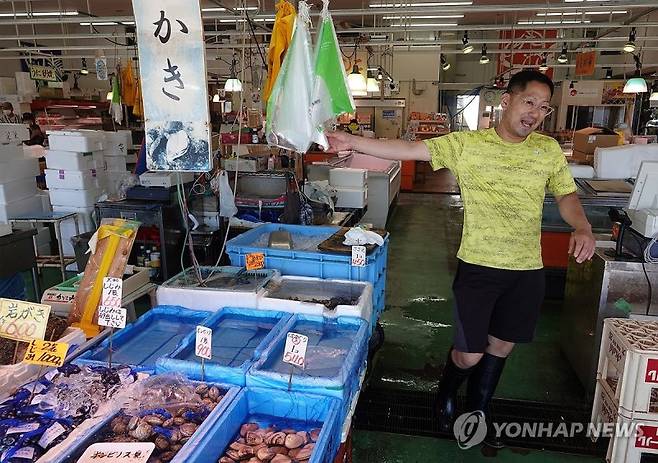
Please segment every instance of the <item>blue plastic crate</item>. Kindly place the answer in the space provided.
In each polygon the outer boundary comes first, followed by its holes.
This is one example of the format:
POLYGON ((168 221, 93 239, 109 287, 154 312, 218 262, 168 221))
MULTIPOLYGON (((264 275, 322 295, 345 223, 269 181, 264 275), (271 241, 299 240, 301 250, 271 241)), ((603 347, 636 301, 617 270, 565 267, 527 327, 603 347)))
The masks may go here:
MULTIPOLYGON (((171 460, 171 463, 185 463, 190 461, 187 456, 197 448, 212 448, 215 444, 212 438, 213 432, 225 414, 226 410, 231 406, 240 392, 240 388, 235 386, 216 382, 208 383, 216 386, 226 392, 224 397, 199 426, 196 431, 178 452, 175 457, 171 460)), ((118 411, 109 415, 101 421, 77 437, 75 444, 70 446, 50 461, 54 463, 73 463, 77 461, 87 448, 94 443, 102 442, 100 434, 104 429, 119 412, 118 411)))
MULTIPOLYGON (((171 353, 178 347, 179 343, 185 336, 195 332, 196 325, 202 324, 212 313, 201 311, 195 311, 175 306, 157 306, 148 311, 137 320, 120 330, 115 332, 112 338, 112 365, 123 364, 128 365, 139 371, 154 371, 157 359, 171 353)), ((108 365, 109 356, 109 341, 107 337, 99 346, 81 354, 74 362, 80 364, 108 365)))
MULTIPOLYGON (((378 247, 367 256, 367 261, 365 267, 356 267, 351 265, 351 256, 347 254, 334 254, 317 251, 317 246, 341 229, 333 226, 310 226, 275 224, 264 224, 234 238, 227 242, 227 251, 233 266, 245 266, 247 254, 257 252, 265 254, 265 268, 277 269, 284 275, 308 276, 326 279, 339 279, 371 282, 374 286, 382 277, 385 285, 388 247, 389 240, 388 235, 384 238, 384 245, 378 247), (295 249, 290 250, 269 248, 268 243, 269 234, 274 231, 288 231, 291 235, 295 249)), ((381 312, 384 306, 374 306, 375 310, 381 312)))
MULTIPOLYGON (((203 378, 208 381, 215 381, 244 386, 246 373, 254 362, 259 359, 264 349, 269 345, 276 334, 282 330, 292 315, 282 312, 235 308, 222 308, 202 324, 213 329, 212 345, 212 360, 205 360, 203 378)), ((158 360, 156 367, 157 373, 172 372, 180 372, 190 379, 202 379, 201 359, 195 355, 195 344, 196 336, 194 332, 186 336, 174 352, 158 360)))
POLYGON ((250 387, 262 387, 287 390, 290 382, 290 390, 335 397, 342 401, 340 419, 344 418, 351 399, 358 387, 359 374, 365 367, 370 331, 368 322, 354 317, 340 317, 333 319, 310 315, 296 314, 290 320, 284 329, 276 337, 247 374, 246 384, 250 387), (306 365, 303 370, 282 362, 283 353, 288 332, 303 334, 309 337, 306 355, 306 365))
POLYGON ((264 428, 274 424, 281 429, 290 428, 307 431, 314 428, 322 428, 308 463, 329 463, 333 462, 340 444, 340 422, 338 418, 339 404, 336 399, 304 393, 258 388, 243 388, 232 402, 225 410, 222 416, 206 434, 205 442, 211 442, 213 445, 196 445, 188 451, 184 447, 176 457, 188 463, 201 463, 216 462, 223 455, 229 444, 239 437, 239 431, 242 424, 254 421, 264 428))

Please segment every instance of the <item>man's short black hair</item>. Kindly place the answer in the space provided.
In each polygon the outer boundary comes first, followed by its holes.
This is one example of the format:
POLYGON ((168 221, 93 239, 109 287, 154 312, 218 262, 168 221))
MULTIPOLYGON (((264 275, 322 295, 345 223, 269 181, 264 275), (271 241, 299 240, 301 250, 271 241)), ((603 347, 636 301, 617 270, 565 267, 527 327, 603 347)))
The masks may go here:
POLYGON ((528 83, 533 82, 538 82, 546 85, 549 87, 551 96, 552 98, 554 91, 554 84, 552 80, 544 74, 535 70, 523 70, 513 75, 509 81, 506 91, 507 93, 520 92, 524 91, 528 83))

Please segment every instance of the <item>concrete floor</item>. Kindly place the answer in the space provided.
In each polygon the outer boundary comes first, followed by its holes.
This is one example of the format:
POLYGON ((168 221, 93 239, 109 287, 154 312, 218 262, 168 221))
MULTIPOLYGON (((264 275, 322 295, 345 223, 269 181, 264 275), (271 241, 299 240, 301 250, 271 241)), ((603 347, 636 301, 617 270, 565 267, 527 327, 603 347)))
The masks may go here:
MULTIPOLYGON (((453 299, 451 287, 456 268, 456 255, 461 233, 462 211, 459 197, 450 195, 403 193, 386 227, 391 234, 388 262, 386 309, 381 319, 385 334, 385 343, 375 358, 370 386, 429 391, 435 389, 452 336, 452 311, 453 299)), ((517 346, 508 361, 496 395, 500 398, 583 405, 585 399, 583 389, 561 352, 558 344, 561 301, 547 301, 543 308, 534 343, 517 346)), ((357 430, 354 435, 354 463, 448 461, 475 462, 493 458, 504 461, 552 462, 585 460, 600 461, 599 459, 543 451, 505 450, 493 455, 483 454, 480 449, 460 450, 454 441, 357 430)))

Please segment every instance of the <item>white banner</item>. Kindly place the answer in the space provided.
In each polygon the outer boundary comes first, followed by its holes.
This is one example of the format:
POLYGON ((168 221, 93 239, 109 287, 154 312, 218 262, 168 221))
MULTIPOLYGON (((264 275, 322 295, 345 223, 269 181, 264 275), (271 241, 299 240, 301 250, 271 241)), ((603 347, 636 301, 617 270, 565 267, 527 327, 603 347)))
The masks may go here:
POLYGON ((158 171, 209 171, 211 167, 210 129, 204 40, 199 1, 161 0, 133 0, 133 8, 136 22, 147 147, 147 169, 158 171))

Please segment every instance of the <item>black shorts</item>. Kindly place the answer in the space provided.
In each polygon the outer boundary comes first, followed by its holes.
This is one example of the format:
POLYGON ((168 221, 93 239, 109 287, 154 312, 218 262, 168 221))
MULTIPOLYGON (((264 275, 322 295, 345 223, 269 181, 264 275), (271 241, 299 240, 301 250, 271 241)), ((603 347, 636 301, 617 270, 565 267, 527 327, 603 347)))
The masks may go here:
POLYGON ((513 343, 532 342, 545 291, 545 278, 543 269, 533 270, 508 270, 486 267, 467 263, 460 260, 453 286, 455 301, 454 313, 455 323, 455 349, 462 352, 483 353, 488 345, 488 335, 513 343))

